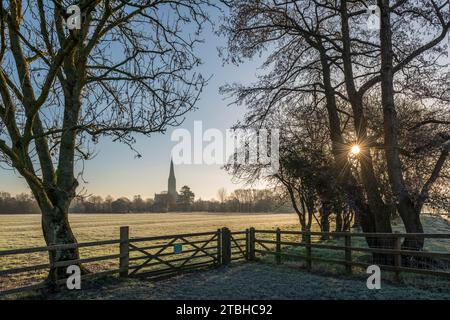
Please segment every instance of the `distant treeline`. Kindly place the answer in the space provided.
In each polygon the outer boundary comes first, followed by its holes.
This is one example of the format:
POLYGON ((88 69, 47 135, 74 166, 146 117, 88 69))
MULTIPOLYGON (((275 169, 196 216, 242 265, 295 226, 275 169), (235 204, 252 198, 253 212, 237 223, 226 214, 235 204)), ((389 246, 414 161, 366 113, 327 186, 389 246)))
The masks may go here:
POLYGON ((192 211, 224 212, 293 212, 292 206, 285 196, 277 192, 270 189, 241 189, 235 190, 228 197, 224 188, 218 191, 219 202, 218 200, 205 201, 200 199, 194 202, 192 207, 192 211))
MULTIPOLYGON (((289 202, 282 196, 273 190, 247 189, 237 189, 228 196, 225 190, 221 189, 218 193, 219 200, 204 200, 200 199, 192 201, 189 205, 183 204, 177 211, 216 212, 292 212, 292 208, 289 202)), ((160 206, 155 205, 154 200, 150 198, 144 199, 139 195, 135 195, 132 200, 126 197, 122 197, 115 199, 110 196, 104 198, 100 196, 79 197, 73 201, 70 212, 75 213, 132 213, 161 212, 160 206)), ((0 214, 40 213, 39 208, 31 195, 23 194, 12 196, 8 193, 4 192, 0 192, 0 214)))
POLYGON ((5 192, 0 192, 0 214, 13 214, 36 213, 40 213, 40 210, 35 200, 31 195, 22 193, 15 196, 5 192))
MULTIPOLYGON (((283 197, 271 190, 247 189, 241 189, 235 190, 228 197, 223 189, 218 192, 219 200, 194 200, 190 203, 179 204, 179 208, 173 211, 219 212, 292 212, 292 208, 289 202, 283 197)), ((80 198, 74 201, 70 211, 76 213, 125 213, 162 212, 161 207, 150 198, 144 200, 139 194, 131 199, 124 197, 115 199, 110 196, 103 198, 99 196, 92 196, 84 199, 80 198)))

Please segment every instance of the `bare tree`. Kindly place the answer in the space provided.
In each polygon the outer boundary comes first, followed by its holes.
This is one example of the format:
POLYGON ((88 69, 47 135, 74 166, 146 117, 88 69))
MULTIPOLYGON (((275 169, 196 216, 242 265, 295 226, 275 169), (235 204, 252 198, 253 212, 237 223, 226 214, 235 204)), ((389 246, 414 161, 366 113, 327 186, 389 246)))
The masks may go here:
MULTIPOLYGON (((327 111, 329 133, 337 172, 348 197, 347 201, 362 221, 363 230, 367 232, 377 232, 374 211, 367 205, 363 191, 352 174, 348 160, 349 145, 353 142, 344 135, 344 131, 349 121, 353 119, 353 115, 342 107, 342 98, 346 103, 349 99, 337 89, 344 83, 335 75, 341 73, 342 67, 336 68, 337 61, 339 61, 339 52, 335 53, 336 39, 336 12, 329 14, 327 6, 320 6, 315 1, 287 2, 282 5, 278 5, 272 1, 260 1, 250 2, 237 0, 232 2, 232 14, 222 31, 229 36, 227 52, 229 61, 239 63, 242 59, 251 57, 267 49, 273 50, 263 66, 271 71, 262 76, 257 84, 245 87, 240 85, 226 86, 223 92, 235 94, 237 103, 245 103, 250 109, 246 122, 248 124, 257 124, 265 121, 268 114, 286 103, 302 105, 303 101, 317 100, 317 106, 324 107, 327 111), (335 30, 328 30, 332 25, 335 30)), ((369 196, 369 204, 373 202, 369 196)))
MULTIPOLYGON (((329 130, 336 166, 348 182, 345 192, 353 202, 353 207, 361 212, 361 224, 365 232, 391 232, 391 204, 385 202, 388 194, 395 204, 400 190, 392 184, 393 171, 398 178, 408 172, 401 167, 399 145, 392 147, 392 142, 398 134, 393 129, 399 125, 392 106, 395 93, 392 87, 394 74, 397 86, 409 87, 408 93, 415 92, 416 96, 432 98, 434 103, 441 103, 447 99, 448 77, 443 69, 439 69, 439 56, 443 56, 442 42, 448 32, 448 0, 432 1, 427 4, 421 1, 384 1, 385 11, 392 13, 394 22, 390 25, 385 21, 380 37, 366 28, 366 1, 317 1, 313 0, 277 2, 261 0, 250 3, 241 0, 231 1, 232 13, 222 29, 229 38, 226 58, 235 63, 267 50, 269 54, 263 66, 269 71, 261 76, 257 83, 249 86, 233 85, 225 88, 225 92, 233 94, 237 103, 245 103, 250 107, 245 123, 263 123, 269 114, 284 104, 315 99, 328 110, 329 130), (371 131, 369 127, 367 96, 375 93, 391 106, 389 117, 384 116, 384 126, 381 136, 371 131), (361 152, 358 158, 362 190, 358 186, 355 176, 348 172, 349 163, 347 157, 349 147, 352 143, 360 145, 361 152), (381 187, 385 173, 391 182, 389 191, 381 187), (385 152, 384 158, 376 158, 380 146, 385 152), (392 33, 394 41, 389 46, 388 33, 392 33), (377 168, 386 168, 385 172, 377 172, 377 168), (397 156, 392 156, 392 148, 396 149, 397 156), (382 162, 388 166, 378 165, 376 161, 382 162), (432 78, 434 82, 426 83, 432 78)), ((440 133, 440 153, 433 165, 427 165, 429 177, 423 185, 423 192, 415 200, 415 213, 407 213, 403 204, 397 207, 408 232, 421 232, 419 214, 424 202, 428 200, 428 191, 442 175, 448 153, 445 134, 440 133)), ((445 125, 444 119, 434 119, 426 125, 445 125)), ((403 196, 408 189, 405 181, 402 188, 403 196)))
MULTIPOLYGON (((408 62, 413 60, 420 55, 424 55, 437 46, 445 39, 450 26, 449 7, 449 1, 437 1, 431 0, 427 6, 422 3, 399 1, 393 6, 386 0, 379 0, 378 4, 381 10, 381 25, 380 36, 381 58, 381 90, 384 126, 385 155, 390 184, 396 199, 397 208, 404 222, 407 232, 416 233, 422 233, 423 229, 420 219, 420 213, 430 188, 439 176, 450 151, 450 136, 442 144, 442 151, 435 164, 431 175, 424 185, 422 192, 415 200, 406 184, 400 156, 399 133, 399 121, 397 114, 395 99, 396 95, 394 87, 396 70, 402 70, 408 62), (409 52, 404 50, 408 45, 407 40, 402 46, 393 44, 397 36, 404 33, 405 24, 412 20, 426 26, 431 34, 431 40, 421 43, 409 52), (400 62, 395 63, 397 53, 401 58, 400 62)), ((405 239, 404 247, 416 249, 423 247, 423 239, 405 239)))
MULTIPOLYGON (((102 136, 109 136, 114 141, 120 141, 132 146, 136 133, 146 135, 163 132, 170 126, 179 125, 185 114, 193 109, 205 84, 204 78, 194 70, 200 62, 193 52, 202 27, 209 19, 205 11, 210 4, 209 0, 164 1, 156 0, 82 0, 77 3, 81 10, 81 29, 69 30, 64 23, 69 0, 35 1, 7 0, 0 3, 0 97, 0 158, 24 177, 41 209, 43 232, 47 245, 77 242, 68 222, 68 209, 76 194, 80 176, 76 169, 76 160, 88 160, 92 155, 92 146, 102 136)), ((78 250, 62 250, 55 253, 55 261, 78 259, 78 250)))
POLYGON ((227 190, 224 188, 220 188, 217 193, 220 203, 223 204, 225 201, 227 197, 227 190))

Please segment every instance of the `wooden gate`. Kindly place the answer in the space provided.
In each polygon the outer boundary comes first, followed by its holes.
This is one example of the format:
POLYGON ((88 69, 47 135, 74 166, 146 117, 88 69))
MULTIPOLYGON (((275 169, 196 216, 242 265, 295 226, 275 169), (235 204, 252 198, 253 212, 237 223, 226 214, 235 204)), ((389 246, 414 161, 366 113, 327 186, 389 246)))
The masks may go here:
POLYGON ((214 232, 209 232, 164 236, 140 238, 131 238, 128 242, 128 261, 121 262, 122 275, 126 272, 128 276, 162 277, 171 276, 176 273, 216 266, 221 263, 221 230, 214 232))
POLYGON ((231 261, 240 260, 244 260, 242 259, 248 260, 249 258, 248 256, 249 248, 248 244, 249 232, 247 229, 246 231, 232 232, 230 232, 231 248, 230 247, 231 255, 231 261))

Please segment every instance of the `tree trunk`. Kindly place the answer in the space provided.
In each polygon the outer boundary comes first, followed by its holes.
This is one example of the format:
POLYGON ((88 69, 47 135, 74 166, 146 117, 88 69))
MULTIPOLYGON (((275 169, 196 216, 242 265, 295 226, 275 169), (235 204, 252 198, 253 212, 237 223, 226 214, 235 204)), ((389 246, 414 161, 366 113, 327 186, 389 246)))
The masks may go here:
POLYGON ((338 211, 336 211, 335 226, 335 232, 342 232, 343 230, 343 222, 342 211, 340 210, 338 211))
MULTIPOLYGON (((409 198, 405 198, 397 205, 401 218, 404 223, 405 229, 407 233, 425 233, 421 222, 420 215, 420 210, 416 210, 416 209, 409 198)), ((421 237, 419 238, 405 238, 401 248, 408 250, 422 250, 423 248, 425 239, 421 237)))
MULTIPOLYGON (((44 191, 36 190, 35 194, 42 212, 42 225, 45 241, 49 245, 75 244, 77 241, 71 229, 68 217, 68 212, 71 202, 75 198, 78 182, 74 173, 77 129, 75 129, 78 122, 79 112, 81 108, 81 82, 77 80, 77 77, 82 78, 85 69, 75 67, 75 56, 73 52, 72 54, 65 58, 64 66, 67 76, 63 84, 65 94, 64 97, 64 109, 63 126, 64 130, 61 137, 57 172, 56 179, 52 184, 44 186, 44 191)), ((76 260, 80 258, 78 249, 64 249, 49 253, 50 261, 56 262, 76 260)), ((54 281, 57 279, 67 278, 67 266, 63 267, 52 268, 49 274, 49 281, 54 281)), ((83 273, 87 272, 79 263, 73 263, 73 265, 79 265, 83 273)), ((81 66, 84 63, 78 62, 81 66)))
MULTIPOLYGON (((323 202, 320 211, 320 222, 321 232, 326 232, 326 233, 330 232, 330 221, 331 209, 329 203, 325 202, 323 202)), ((329 239, 329 235, 322 235, 320 240, 327 240, 329 239)))
MULTIPOLYGON (((52 210, 44 211, 42 213, 42 227, 45 240, 48 246, 55 245, 69 244, 78 243, 71 229, 68 218, 68 212, 57 207, 52 210)), ((75 260, 79 259, 79 252, 77 248, 71 249, 58 250, 49 252, 49 259, 55 263, 58 262, 75 260)), ((50 269, 49 279, 61 279, 67 277, 67 266, 50 269)), ((73 263, 73 265, 80 265, 77 263, 73 263)))
MULTIPOLYGON (((298 213, 300 224, 300 231, 303 232, 309 231, 304 220, 300 215, 300 213, 298 213)), ((302 233, 301 238, 301 243, 306 243, 307 238, 305 234, 302 233)))
MULTIPOLYGON (((361 221, 360 221, 361 219, 360 214, 356 214, 356 211, 355 213, 353 223, 353 225, 351 225, 352 221, 349 221, 350 224, 348 229, 353 228, 357 229, 361 227, 361 221)), ((352 213, 347 213, 350 214, 352 213)))
MULTIPOLYGON (((362 190, 357 185, 357 181, 351 172, 350 167, 347 148, 344 141, 341 128, 340 120, 337 108, 335 93, 331 81, 331 72, 325 48, 323 46, 319 46, 320 53, 324 87, 325 88, 326 106, 330 129, 330 138, 332 142, 332 151, 335 163, 337 177, 339 182, 346 194, 348 204, 354 211, 358 221, 361 221, 361 214, 369 215, 368 208, 363 199, 364 199, 362 190)), ((366 230, 369 229, 369 225, 366 225, 366 230)))
MULTIPOLYGON (((388 233, 392 232, 389 217, 381 197, 378 186, 378 182, 375 177, 370 150, 363 150, 360 160, 363 185, 367 195, 368 205, 365 204, 363 193, 356 180, 351 172, 348 162, 348 151, 345 145, 341 133, 334 94, 334 91, 331 86, 329 66, 322 52, 322 68, 323 68, 325 91, 327 95, 327 105, 332 132, 333 150, 337 165, 338 172, 343 178, 343 184, 352 201, 351 205, 359 222, 364 232, 384 232, 388 233)), ((367 127, 361 98, 357 93, 354 82, 352 68, 348 22, 347 7, 344 0, 342 3, 342 32, 344 48, 343 56, 345 79, 346 86, 353 112, 357 138, 358 142, 367 140, 367 127)), ((373 239, 368 239, 369 245, 377 245, 373 239)))
MULTIPOLYGON (((423 233, 423 229, 420 219, 420 212, 415 208, 414 203, 404 181, 399 150, 398 133, 398 120, 395 106, 394 93, 394 75, 393 60, 392 39, 390 17, 390 9, 388 0, 379 0, 379 6, 381 10, 381 27, 380 34, 381 56, 381 84, 384 127, 385 153, 388 174, 391 187, 396 199, 397 209, 403 221, 407 233, 423 233)), ((416 250, 421 250, 423 247, 423 238, 416 239, 408 238, 404 241, 403 246, 409 249, 416 250)))
POLYGON ((359 228, 359 224, 360 223, 356 222, 356 215, 354 215, 354 212, 353 212, 347 208, 343 208, 341 212, 342 212, 343 220, 343 231, 348 232, 350 231, 352 227, 357 228, 359 228), (353 226, 352 224, 353 222, 353 226))
MULTIPOLYGON (((358 157, 361 168, 361 178, 368 202, 368 210, 360 213, 360 219, 363 232, 392 233, 389 213, 383 201, 373 165, 370 149, 364 145, 371 143, 368 140, 367 125, 367 121, 365 117, 362 97, 356 89, 352 60, 351 47, 351 39, 349 25, 349 16, 346 0, 341 0, 341 29, 343 48, 342 55, 344 70, 345 83, 350 104, 352 108, 357 141, 361 146, 361 152, 358 157)), ((392 247, 394 243, 393 239, 378 239, 374 237, 368 237, 367 241, 370 247, 392 247)))

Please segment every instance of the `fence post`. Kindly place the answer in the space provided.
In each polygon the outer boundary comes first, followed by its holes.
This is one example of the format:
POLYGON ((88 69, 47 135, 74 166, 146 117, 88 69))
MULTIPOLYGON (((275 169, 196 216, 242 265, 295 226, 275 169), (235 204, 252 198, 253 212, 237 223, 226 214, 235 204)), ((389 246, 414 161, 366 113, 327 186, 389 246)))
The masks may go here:
POLYGON ((306 231, 305 233, 306 243, 306 253, 307 271, 311 271, 312 267, 312 260, 311 235, 310 231, 306 231))
POLYGON ((245 257, 246 261, 249 261, 250 253, 249 254, 250 246, 249 244, 250 234, 248 227, 245 231, 245 257))
POLYGON ((231 261, 231 236, 230 231, 228 228, 224 227, 223 229, 222 227, 222 241, 221 239, 222 245, 222 251, 221 249, 222 255, 222 264, 224 265, 228 265, 231 261))
POLYGON ((222 233, 220 227, 217 231, 217 262, 219 265, 222 264, 222 252, 221 239, 222 233))
POLYGON ((351 265, 352 259, 351 241, 351 237, 350 233, 347 233, 345 236, 345 256, 346 268, 346 272, 347 274, 351 274, 352 272, 352 263, 351 265))
POLYGON ((280 228, 277 228, 276 231, 276 253, 275 258, 276 264, 281 264, 281 232, 280 228))
MULTIPOLYGON (((400 268, 402 264, 402 258, 401 253, 397 253, 396 255, 395 253, 395 260, 394 262, 396 269, 395 273, 397 282, 401 282, 400 272, 401 271, 396 268, 400 268)), ((402 250, 401 245, 401 238, 400 236, 396 236, 395 241, 395 250, 401 251, 402 250)))
POLYGON ((50 291, 53 292, 57 292, 59 291, 58 278, 58 271, 56 265, 56 260, 57 250, 50 250, 49 252, 50 272, 50 291))
POLYGON ((128 277, 129 261, 129 228, 130 227, 126 226, 124 227, 120 227, 120 264, 119 268, 120 268, 119 276, 122 277, 128 277))
POLYGON ((255 259, 255 228, 253 227, 251 227, 249 231, 249 259, 250 261, 254 261, 255 259))

